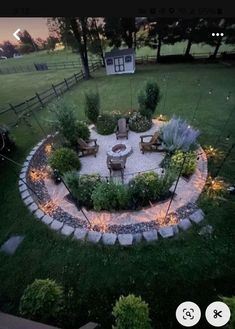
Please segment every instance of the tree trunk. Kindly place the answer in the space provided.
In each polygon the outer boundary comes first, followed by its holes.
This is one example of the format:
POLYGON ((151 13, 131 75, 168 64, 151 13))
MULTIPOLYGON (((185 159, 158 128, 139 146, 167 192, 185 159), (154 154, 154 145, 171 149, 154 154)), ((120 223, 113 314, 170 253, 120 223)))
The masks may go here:
POLYGON ((212 58, 216 59, 218 51, 221 45, 222 39, 223 38, 219 38, 218 42, 215 48, 214 53, 213 52, 212 58))
POLYGON ((185 56, 189 56, 192 44, 192 41, 189 37, 187 47, 185 52, 185 56))
POLYGON ((157 61, 158 64, 160 62, 161 52, 161 47, 162 41, 161 36, 159 33, 158 40, 157 55, 156 61, 157 61))
POLYGON ((97 24, 95 19, 93 20, 96 31, 97 38, 99 41, 100 50, 100 54, 103 65, 104 68, 105 66, 105 60, 104 58, 102 45, 98 29, 97 24))
POLYGON ((85 18, 81 18, 81 23, 83 38, 83 43, 81 37, 81 36, 79 32, 78 26, 76 18, 71 18, 70 20, 70 24, 73 31, 75 37, 78 43, 79 53, 84 71, 85 78, 88 79, 91 77, 90 74, 88 58, 87 53, 87 35, 86 24, 86 20, 85 18))

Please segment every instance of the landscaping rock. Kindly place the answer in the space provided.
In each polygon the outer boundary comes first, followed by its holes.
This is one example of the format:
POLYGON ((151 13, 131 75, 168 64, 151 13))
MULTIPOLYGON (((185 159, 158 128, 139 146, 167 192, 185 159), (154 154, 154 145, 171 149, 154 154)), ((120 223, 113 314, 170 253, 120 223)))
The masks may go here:
POLYGON ((24 166, 21 171, 21 173, 26 173, 28 169, 28 166, 24 166))
POLYGON ((23 200, 30 196, 30 192, 29 194, 28 190, 25 191, 21 193, 21 197, 23 200))
POLYGON ((35 211, 35 215, 38 219, 42 219, 44 216, 45 215, 43 211, 39 209, 35 211))
POLYGON ((200 230, 198 234, 203 236, 204 235, 211 235, 213 232, 213 227, 211 225, 207 225, 205 226, 200 230))
POLYGON ((16 250, 22 242, 24 238, 24 236, 12 236, 1 246, 0 250, 10 255, 14 254, 16 250))
POLYGON ((194 212, 194 213, 189 216, 189 219, 196 224, 198 224, 204 219, 204 215, 205 216, 203 211, 201 210, 203 209, 198 209, 198 210, 194 212))
POLYGON ((168 227, 164 227, 158 230, 159 234, 164 238, 168 238, 174 236, 174 232, 172 227, 170 226, 168 227))
POLYGON ((117 235, 113 233, 103 233, 102 238, 102 242, 106 245, 114 245, 117 239, 117 235))
POLYGON ((22 183, 24 184, 20 185, 19 190, 21 192, 23 192, 27 190, 27 188, 26 184, 22 183))
POLYGON ((134 233, 133 236, 133 240, 136 244, 137 243, 141 242, 142 238, 142 233, 134 233))
POLYGON ((184 231, 188 230, 192 225, 192 224, 188 218, 184 218, 186 219, 182 219, 178 224, 178 227, 184 231))
POLYGON ((132 245, 133 241, 133 235, 131 234, 119 234, 118 237, 119 244, 123 246, 127 246, 132 245))
POLYGON ((58 231, 62 228, 63 224, 63 223, 57 220, 53 220, 50 227, 54 230, 57 231, 58 231))
POLYGON ((26 160, 30 162, 32 158, 32 155, 28 155, 26 159, 26 160))
POLYGON ((48 215, 46 215, 41 219, 42 221, 43 222, 48 225, 50 225, 53 220, 53 218, 48 215))
POLYGON ((20 174, 20 179, 25 180, 26 178, 26 172, 20 174))
POLYGON ((23 200, 23 201, 25 204, 27 206, 33 203, 34 201, 32 197, 30 196, 23 200))
POLYGON ((87 234, 87 230, 83 229, 81 229, 77 228, 76 230, 75 228, 74 234, 74 238, 76 238, 78 240, 85 240, 85 238, 87 234))
POLYGON ((75 228, 66 224, 65 224, 62 229, 61 232, 63 235, 69 236, 74 232, 75 228))
POLYGON ((149 231, 143 232, 143 236, 146 241, 149 242, 156 241, 158 238, 157 230, 153 230, 149 231))
POLYGON ((28 208, 33 214, 37 209, 38 211, 38 207, 36 203, 33 203, 29 205, 28 208))
POLYGON ((100 232, 94 231, 89 231, 87 236, 87 240, 90 242, 94 243, 98 243, 100 241, 102 234, 100 232))

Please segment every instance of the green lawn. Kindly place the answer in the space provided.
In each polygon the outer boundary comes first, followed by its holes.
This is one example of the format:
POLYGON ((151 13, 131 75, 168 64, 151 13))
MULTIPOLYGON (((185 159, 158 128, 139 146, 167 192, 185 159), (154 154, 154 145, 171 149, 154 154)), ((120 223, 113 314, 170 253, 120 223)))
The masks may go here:
MULTIPOLYGON (((0 180, 1 184, 0 195, 0 245, 12 234, 24 234, 25 239, 18 251, 10 257, 0 253, 0 304, 3 311, 17 313, 20 296, 27 285, 37 278, 53 278, 65 286, 66 290, 73 289, 74 293, 63 324, 57 324, 69 329, 77 328, 89 320, 101 322, 105 329, 111 328, 111 310, 116 298, 121 294, 133 293, 141 296, 150 306, 153 328, 177 328, 175 321, 175 310, 178 304, 186 300, 194 301, 200 306, 203 313, 209 303, 218 299, 218 295, 235 295, 234 279, 235 275, 234 257, 235 253, 234 242, 234 219, 235 205, 233 196, 218 204, 206 202, 201 197, 200 204, 206 214, 206 222, 214 226, 214 235, 210 238, 199 236, 197 228, 181 235, 176 239, 165 241, 159 241, 152 245, 140 245, 130 248, 121 248, 85 245, 53 233, 45 226, 39 222, 29 213, 20 199, 17 185, 19 169, 3 161, 1 165, 0 180)), ((135 75, 105 76, 103 68, 93 73, 93 79, 81 82, 70 92, 64 95, 66 99, 72 99, 77 106, 77 118, 84 118, 83 109, 84 91, 97 88, 100 94, 102 111, 119 110, 123 112, 131 108, 137 108, 136 95, 145 81, 151 77, 159 83, 162 96, 157 112, 169 115, 176 114, 188 119, 192 123, 193 112, 197 105, 201 91, 201 98, 193 124, 201 130, 200 141, 202 145, 209 144, 228 150, 230 146, 235 140, 235 119, 234 114, 224 128, 224 124, 234 106, 235 80, 235 67, 228 68, 218 64, 184 64, 173 65, 154 65, 138 66, 135 75), (230 100, 226 101, 227 92, 233 93, 230 100), (228 134, 232 135, 229 141, 224 140, 228 134), (201 80, 200 90, 197 84, 197 79, 201 80), (214 90, 209 96, 209 89, 214 90)), ((17 150, 11 155, 22 164, 29 150, 44 136, 32 118, 33 129, 23 125, 12 132, 17 144, 17 150)), ((232 183, 235 179, 235 156, 233 152, 224 165, 220 174, 232 183)), ((49 112, 44 109, 37 115, 45 127, 49 112)), ((216 169, 210 163, 210 170, 216 169)))

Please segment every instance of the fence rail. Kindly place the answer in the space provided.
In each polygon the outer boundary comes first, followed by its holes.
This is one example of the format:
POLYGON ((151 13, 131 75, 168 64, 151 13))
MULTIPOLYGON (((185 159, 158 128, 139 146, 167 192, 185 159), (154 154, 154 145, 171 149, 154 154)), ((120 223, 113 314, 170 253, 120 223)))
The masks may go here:
MULTIPOLYGON (((36 92, 34 96, 18 104, 14 105, 10 103, 8 108, 4 109, 0 112, 0 123, 4 124, 10 127, 14 126, 26 117, 31 115, 34 110, 39 110, 45 106, 49 101, 62 95, 69 90, 80 81, 84 78, 84 74, 82 70, 81 71, 72 75, 60 82, 55 84, 52 84, 51 87, 46 90, 40 92, 36 92)), ((92 72, 98 69, 102 63, 90 64, 90 71, 92 72)))

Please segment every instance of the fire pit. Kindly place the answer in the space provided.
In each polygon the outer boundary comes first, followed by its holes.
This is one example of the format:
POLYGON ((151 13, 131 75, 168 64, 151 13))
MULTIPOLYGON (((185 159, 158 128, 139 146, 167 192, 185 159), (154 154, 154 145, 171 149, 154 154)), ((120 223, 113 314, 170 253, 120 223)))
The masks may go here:
POLYGON ((132 147, 130 145, 126 144, 121 144, 121 143, 113 146, 107 151, 107 155, 115 158, 119 158, 129 156, 132 152, 132 147))

